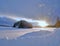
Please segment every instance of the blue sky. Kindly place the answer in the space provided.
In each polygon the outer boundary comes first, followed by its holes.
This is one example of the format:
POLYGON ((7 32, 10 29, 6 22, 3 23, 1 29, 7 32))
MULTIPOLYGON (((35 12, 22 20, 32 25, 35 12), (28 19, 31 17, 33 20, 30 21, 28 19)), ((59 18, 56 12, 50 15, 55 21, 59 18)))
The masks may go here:
POLYGON ((60 12, 60 5, 59 4, 60 4, 60 1, 59 0, 0 0, 0 13, 1 15, 0 16, 3 14, 5 15, 8 14, 8 16, 17 16, 17 17, 33 18, 33 19, 46 20, 50 23, 51 22, 51 24, 54 23, 54 21, 55 21, 57 16, 60 16, 60 13, 59 12, 60 12), (53 21, 54 20, 54 21, 53 21))

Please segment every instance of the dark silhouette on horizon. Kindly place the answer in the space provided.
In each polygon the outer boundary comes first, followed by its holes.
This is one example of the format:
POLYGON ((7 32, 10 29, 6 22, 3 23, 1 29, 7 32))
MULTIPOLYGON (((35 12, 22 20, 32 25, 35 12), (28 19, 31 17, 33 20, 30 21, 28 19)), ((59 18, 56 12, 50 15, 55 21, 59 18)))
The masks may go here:
POLYGON ((60 18, 58 17, 57 16, 57 21, 55 25, 56 27, 60 27, 60 18))
POLYGON ((58 16, 56 22, 54 25, 49 25, 46 27, 54 27, 59 28, 60 26, 60 18, 58 16))
POLYGON ((33 27, 32 24, 24 20, 20 20, 22 21, 19 21, 15 23, 14 23, 13 27, 24 28, 32 28, 33 27))

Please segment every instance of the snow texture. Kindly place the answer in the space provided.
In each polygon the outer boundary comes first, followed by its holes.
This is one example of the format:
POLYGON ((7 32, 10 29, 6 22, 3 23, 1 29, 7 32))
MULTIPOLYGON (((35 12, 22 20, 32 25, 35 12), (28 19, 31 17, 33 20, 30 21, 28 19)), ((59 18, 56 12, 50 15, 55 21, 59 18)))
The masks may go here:
POLYGON ((0 46, 60 46, 60 28, 36 28, 26 29, 22 29, 21 27, 21 29, 9 27, 0 27, 0 46))

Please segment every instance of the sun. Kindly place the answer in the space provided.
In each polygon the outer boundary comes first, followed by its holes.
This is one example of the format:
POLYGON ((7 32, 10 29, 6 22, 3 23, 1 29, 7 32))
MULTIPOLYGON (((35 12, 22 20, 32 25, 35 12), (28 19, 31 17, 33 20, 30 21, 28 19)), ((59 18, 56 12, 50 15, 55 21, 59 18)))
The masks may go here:
POLYGON ((39 21, 38 24, 39 26, 44 27, 48 26, 49 24, 45 21, 39 21))

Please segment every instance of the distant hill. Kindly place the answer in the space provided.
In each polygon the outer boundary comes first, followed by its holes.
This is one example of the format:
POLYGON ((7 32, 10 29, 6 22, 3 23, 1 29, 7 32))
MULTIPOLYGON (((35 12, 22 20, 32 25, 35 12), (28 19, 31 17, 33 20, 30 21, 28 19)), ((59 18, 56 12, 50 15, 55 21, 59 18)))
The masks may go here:
POLYGON ((7 17, 0 17, 0 26, 13 26, 14 22, 15 22, 17 21, 7 17))

